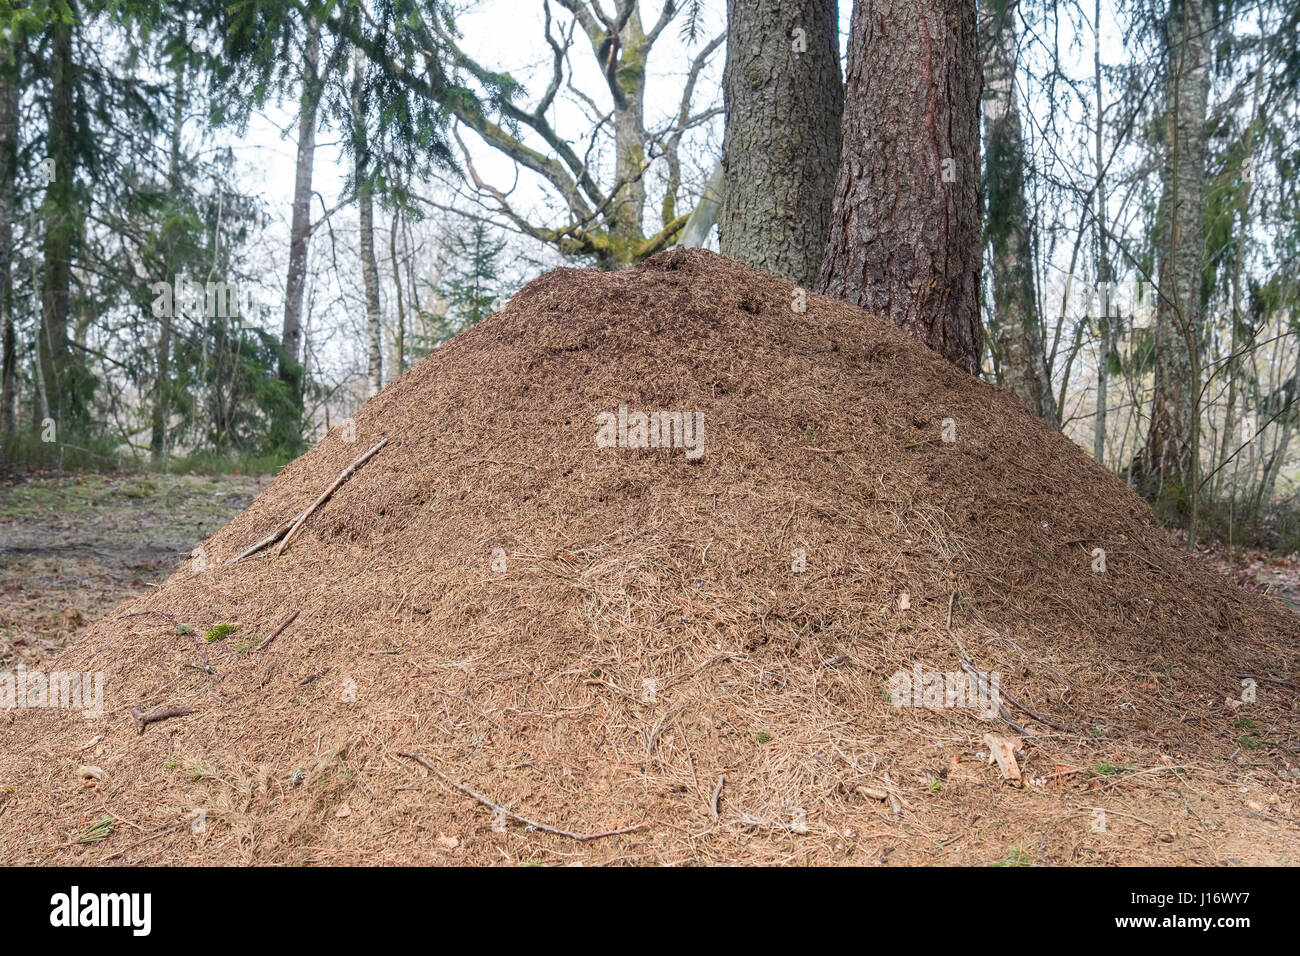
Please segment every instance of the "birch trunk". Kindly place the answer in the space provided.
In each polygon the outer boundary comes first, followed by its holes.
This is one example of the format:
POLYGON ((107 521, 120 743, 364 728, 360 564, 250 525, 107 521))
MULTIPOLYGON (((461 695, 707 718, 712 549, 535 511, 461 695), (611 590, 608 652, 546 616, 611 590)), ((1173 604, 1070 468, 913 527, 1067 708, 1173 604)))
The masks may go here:
POLYGON ((1171 486, 1193 493, 1198 433, 1199 344, 1202 321, 1202 280, 1205 252, 1203 225, 1211 18, 1205 0, 1172 0, 1168 22, 1168 75, 1166 99, 1165 154, 1161 208, 1154 383, 1151 422, 1137 469, 1143 491, 1152 496, 1171 486))
POLYGON ((310 215, 317 116, 320 93, 318 70, 320 47, 320 24, 313 22, 309 25, 304 54, 303 92, 299 119, 288 270, 286 280, 286 295, 281 337, 281 350, 278 374, 289 390, 297 413, 298 421, 286 424, 293 437, 300 437, 303 379, 301 360, 302 318, 310 235, 310 215))
POLYGON ((1017 0, 995 1, 984 8, 981 14, 985 168, 987 203, 985 235, 990 249, 993 300, 990 316, 991 343, 999 380, 1036 415, 1054 427, 1059 427, 1059 418, 1049 376, 1036 295, 1029 222, 1024 183, 1025 159, 1021 121, 1016 96, 1017 42, 1015 28, 1017 0))
POLYGON ((374 248, 374 203, 369 180, 369 153, 366 126, 366 106, 363 88, 364 71, 362 51, 354 49, 352 102, 356 143, 355 177, 358 195, 360 230, 360 255, 365 294, 368 363, 367 380, 369 394, 373 395, 383 388, 382 361, 382 331, 377 263, 374 248))

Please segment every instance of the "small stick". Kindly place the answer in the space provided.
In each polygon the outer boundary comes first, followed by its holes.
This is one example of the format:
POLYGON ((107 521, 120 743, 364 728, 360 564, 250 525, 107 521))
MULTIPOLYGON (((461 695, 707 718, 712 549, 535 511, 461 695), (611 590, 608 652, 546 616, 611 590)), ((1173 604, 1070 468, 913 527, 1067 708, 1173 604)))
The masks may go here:
POLYGON ((711 807, 713 820, 718 821, 720 810, 720 798, 725 781, 725 775, 721 775, 712 795, 711 807))
POLYGON ((1022 736, 1037 739, 1037 736, 1015 721, 1010 711, 1000 700, 1000 690, 996 682, 992 681, 989 675, 975 667, 966 657, 960 657, 959 662, 964 670, 973 676, 981 687, 992 688, 995 693, 999 695, 999 699, 996 701, 998 712, 1004 722, 1022 736))
POLYGON ((901 802, 897 795, 893 792, 893 785, 888 772, 883 775, 884 781, 888 788, 887 795, 891 804, 893 817, 896 821, 900 818, 902 810, 901 802))
POLYGON ((258 645, 258 650, 264 648, 268 645, 297 618, 300 613, 300 609, 295 609, 288 614, 273 630, 267 638, 258 645))
POLYGON ((134 843, 129 845, 118 851, 100 859, 96 862, 103 863, 109 861, 124 855, 127 852, 168 833, 173 832, 174 827, 165 827, 142 839, 134 843))
POLYGON ((1239 674, 1238 677, 1274 683, 1294 689, 1298 685, 1276 677, 1247 674, 1239 674))
POLYGON ((131 713, 137 724, 138 733, 142 734, 147 726, 152 723, 175 717, 188 715, 194 713, 194 709, 189 707, 176 707, 153 711, 146 715, 142 710, 139 705, 135 705, 132 709, 131 713))
POLYGON ((539 823, 512 812, 483 795, 451 778, 436 766, 424 758, 414 753, 406 751, 398 751, 397 755, 415 761, 433 773, 446 783, 466 795, 491 808, 494 812, 516 820, 534 829, 584 842, 607 837, 624 834, 646 828, 646 823, 609 831, 587 834, 576 833, 539 823))
MULTIPOLYGON (((1000 682, 992 679, 990 675, 975 667, 962 643, 954 637, 960 652, 960 662, 963 668, 992 689, 1000 698, 1004 698, 1017 708, 1030 717, 1048 726, 1066 733, 1071 733, 1068 728, 1057 722, 1038 713, 1013 697, 1000 686, 1000 682)), ((1019 732, 1028 736, 1035 737, 1010 719, 1008 710, 999 702, 999 708, 1004 720, 1019 732)))
POLYGON ((284 537, 276 547, 275 552, 277 556, 283 553, 290 541, 307 520, 330 496, 343 483, 360 467, 388 443, 388 438, 384 438, 360 457, 341 473, 338 477, 304 513, 298 517, 284 537))
POLYGON ((273 532, 233 558, 229 559, 226 563, 231 564, 237 563, 275 542, 281 537, 298 521, 304 516, 301 514, 289 519, 273 532))

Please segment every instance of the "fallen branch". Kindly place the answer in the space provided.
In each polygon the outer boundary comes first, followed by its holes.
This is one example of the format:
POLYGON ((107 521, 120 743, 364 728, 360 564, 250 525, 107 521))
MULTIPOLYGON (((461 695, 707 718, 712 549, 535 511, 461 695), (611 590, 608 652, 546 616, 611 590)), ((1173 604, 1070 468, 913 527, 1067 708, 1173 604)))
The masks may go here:
POLYGON ((587 834, 576 833, 533 821, 515 813, 450 777, 435 765, 419 755, 408 751, 398 751, 397 755, 417 762, 453 788, 487 806, 496 813, 513 819, 534 829, 584 842, 628 833, 646 828, 644 823, 609 831, 587 834))
POLYGON ((1018 709, 1033 719, 1064 733, 1072 733, 1069 729, 1058 722, 1044 716, 1014 698, 1001 687, 999 681, 993 680, 989 674, 981 671, 974 665, 961 641, 952 635, 960 653, 959 658, 962 667, 985 686, 991 688, 995 693, 999 712, 1005 722, 1019 733, 1032 737, 1037 737, 1010 718, 1010 713, 1000 700, 1005 699, 1018 709))
POLYGON ((295 609, 288 614, 272 631, 267 638, 260 643, 257 648, 259 650, 264 648, 268 645, 298 617, 301 609, 295 609))
POLYGON ((388 438, 384 438, 355 461, 338 476, 335 480, 308 509, 299 516, 276 547, 275 552, 277 556, 283 553, 291 540, 309 518, 332 494, 339 487, 358 469, 388 443, 388 438))
POLYGON ((294 524, 303 518, 302 513, 287 520, 273 532, 236 556, 228 560, 226 564, 234 564, 256 553, 266 547, 274 543, 280 538, 285 535, 294 524))
MULTIPOLYGON (((1001 702, 1000 695, 994 698, 999 715, 1005 723, 1022 736, 1036 739, 1037 736, 1014 720, 1009 709, 1001 702)), ((997 692, 996 684, 990 680, 989 675, 975 667, 965 656, 963 651, 963 655, 958 658, 963 669, 974 677, 981 687, 992 688, 997 692)))
POLYGON ((132 708, 131 713, 137 725, 138 733, 142 734, 149 724, 175 717, 188 715, 195 712, 193 708, 187 707, 176 707, 153 711, 148 714, 144 713, 138 704, 132 708))

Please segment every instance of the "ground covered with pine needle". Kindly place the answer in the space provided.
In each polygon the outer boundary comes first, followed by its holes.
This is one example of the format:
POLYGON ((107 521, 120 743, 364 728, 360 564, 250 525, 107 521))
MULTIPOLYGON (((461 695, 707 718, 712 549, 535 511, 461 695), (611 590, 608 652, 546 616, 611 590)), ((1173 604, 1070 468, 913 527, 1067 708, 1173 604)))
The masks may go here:
POLYGON ((705 251, 662 253, 631 272, 559 269, 532 282, 502 310, 423 361, 282 472, 242 515, 214 535, 161 586, 94 622, 46 669, 104 674, 104 716, 36 707, 0 711, 0 864, 664 863, 963 864, 1299 863, 1300 625, 1278 602, 1240 587, 1174 545, 1137 495, 1001 391, 971 378, 888 324, 837 300, 797 292, 790 284, 705 251), (628 410, 700 413, 702 450, 598 446, 598 414, 628 410), (1001 708, 899 705, 897 673, 998 674, 1001 708), (228 563, 311 507, 349 465, 386 440, 287 540, 228 563), (1013 753, 1017 782, 989 754, 999 740, 1013 753), (140 727, 136 716, 190 710, 140 727))

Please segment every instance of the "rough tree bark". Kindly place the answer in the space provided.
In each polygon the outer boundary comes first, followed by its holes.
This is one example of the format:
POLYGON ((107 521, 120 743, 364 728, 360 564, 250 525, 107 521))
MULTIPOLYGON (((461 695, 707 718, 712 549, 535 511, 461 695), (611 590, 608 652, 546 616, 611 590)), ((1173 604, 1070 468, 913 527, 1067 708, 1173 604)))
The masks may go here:
POLYGON ((1015 80, 1017 45, 1015 26, 1018 0, 993 0, 981 10, 986 207, 985 236, 990 250, 993 303, 989 311, 990 341, 998 381, 1048 424, 1059 428, 1059 418, 1049 376, 1035 288, 1029 219, 1025 195, 1025 156, 1015 80))
MULTIPOLYGON (((321 29, 319 23, 313 22, 308 27, 304 53, 303 88, 298 134, 288 270, 286 280, 286 297, 282 328, 278 376, 290 392, 295 408, 301 413, 303 379, 301 361, 302 315, 310 233, 310 213, 317 117, 320 94, 318 71, 321 29)), ((301 424, 300 420, 284 425, 285 438, 298 437, 301 424)))
POLYGON ((84 413, 80 400, 80 382, 74 381, 75 369, 68 336, 73 250, 79 230, 73 179, 76 154, 75 137, 74 90, 76 67, 73 60, 72 25, 59 19, 51 28, 50 65, 51 75, 48 144, 53 176, 47 184, 44 205, 44 266, 41 290, 41 324, 38 333, 38 353, 45 398, 34 410, 35 426, 39 430, 45 413, 53 416, 59 428, 65 428, 84 413))
MULTIPOLYGON (((151 424, 151 461, 158 462, 166 455, 166 433, 169 414, 169 386, 172 330, 172 317, 169 310, 164 309, 159 317, 159 327, 155 350, 156 381, 151 424)), ((184 59, 180 58, 175 69, 168 183, 174 201, 179 202, 181 197, 180 160, 185 100, 185 76, 184 59)), ((175 226, 167 246, 169 254, 175 254, 175 226)), ((185 42, 186 30, 182 25, 181 42, 185 42)))
POLYGON ((16 46, 0 42, 0 441, 16 433, 17 375, 17 346, 13 312, 13 288, 12 273, 14 186, 17 159, 18 67, 16 46))
POLYGON ((382 333, 377 262, 374 249, 374 205, 371 187, 368 181, 370 160, 366 124, 366 105, 363 93, 364 65, 362 51, 354 49, 352 103, 356 154, 355 159, 355 176, 359 208, 361 265, 364 285, 367 320, 368 362, 367 380, 369 393, 373 395, 383 388, 382 363, 382 333))
POLYGON ((843 144, 832 213, 830 235, 817 290, 852 302, 892 321, 971 373, 977 373, 983 344, 978 292, 981 254, 979 139, 980 64, 978 55, 975 0, 861 0, 853 9, 843 130, 843 144))
POLYGON ((839 155, 843 93, 838 50, 838 0, 800 0, 779 4, 766 0, 728 0, 727 57, 723 86, 726 122, 723 158, 726 179, 720 224, 721 252, 734 258, 809 288, 816 282, 825 248, 839 155))
POLYGON ((1212 19, 1205 0, 1172 0, 1167 23, 1167 71, 1165 145, 1158 256, 1158 295, 1155 337, 1155 365, 1151 423, 1145 444, 1134 470, 1143 491, 1150 496, 1174 485, 1191 494, 1198 440, 1199 339, 1202 322, 1202 282, 1205 253, 1203 210, 1207 145, 1206 130, 1212 19))

